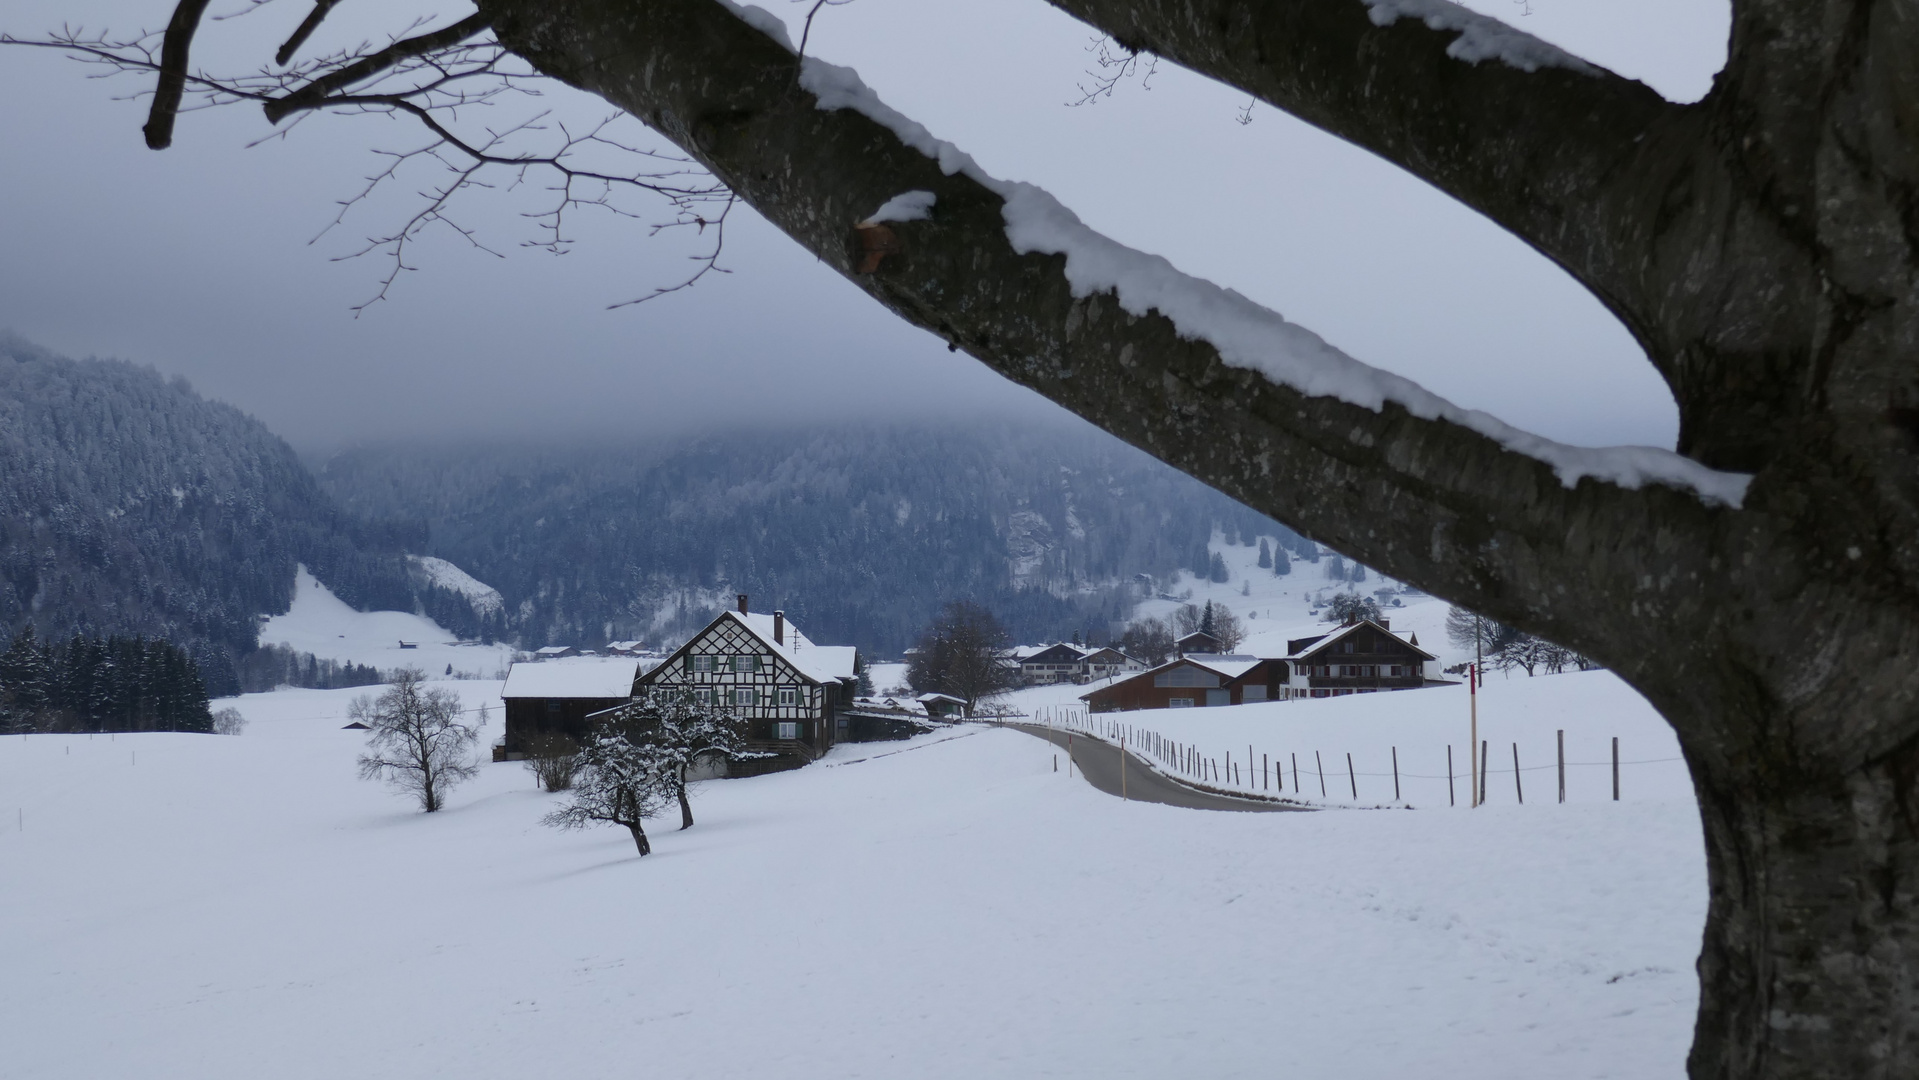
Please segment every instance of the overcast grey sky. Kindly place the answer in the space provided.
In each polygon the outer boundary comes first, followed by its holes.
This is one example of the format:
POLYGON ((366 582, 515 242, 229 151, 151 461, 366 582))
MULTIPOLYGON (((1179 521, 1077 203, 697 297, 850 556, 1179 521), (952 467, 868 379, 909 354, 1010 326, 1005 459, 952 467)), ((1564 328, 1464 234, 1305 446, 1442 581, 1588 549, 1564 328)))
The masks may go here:
MULTIPOLYGON (((581 244, 563 258, 520 249, 538 193, 473 192, 458 212, 504 259, 477 252, 449 231, 429 236, 389 299, 356 318, 350 308, 375 292, 385 267, 375 258, 334 261, 414 205, 400 189, 313 241, 377 163, 368 149, 416 146, 415 130, 375 118, 314 118, 285 139, 246 148, 270 129, 253 107, 183 115, 173 149, 155 154, 141 144, 141 80, 88 81, 87 69, 49 53, 6 47, 0 58, 0 325, 64 353, 123 357, 187 376, 204 393, 242 406, 305 450, 407 436, 571 437, 869 413, 1047 415, 1056 409, 891 317, 745 209, 729 234, 726 276, 637 307, 606 309, 685 274, 687 246, 628 220, 582 219, 581 244)), ((1242 96, 1169 66, 1092 107, 1066 108, 1090 63, 1087 30, 1038 0, 860 0, 822 12, 808 50, 854 67, 893 105, 969 151, 993 174, 1044 185, 1095 227, 1269 305, 1360 358, 1527 428, 1571 442, 1672 445, 1677 423, 1670 398, 1622 327, 1560 271, 1485 220, 1389 166, 1262 105, 1241 125, 1242 96)), ((1702 95, 1725 58, 1728 0, 1475 0, 1470 4, 1685 101, 1702 95)), ((6 0, 0 30, 29 35, 66 23, 127 30, 164 24, 172 0, 6 0)), ((308 5, 284 1, 202 30, 197 59, 247 68, 261 65, 308 5)), ((335 35, 390 29, 395 4, 348 0, 333 18, 335 35)), ((566 117, 598 117, 606 106, 556 87, 551 102, 566 117)), ((804 8, 786 0, 761 0, 795 25, 804 8)), ((450 0, 432 10, 452 19, 472 9, 450 0)))

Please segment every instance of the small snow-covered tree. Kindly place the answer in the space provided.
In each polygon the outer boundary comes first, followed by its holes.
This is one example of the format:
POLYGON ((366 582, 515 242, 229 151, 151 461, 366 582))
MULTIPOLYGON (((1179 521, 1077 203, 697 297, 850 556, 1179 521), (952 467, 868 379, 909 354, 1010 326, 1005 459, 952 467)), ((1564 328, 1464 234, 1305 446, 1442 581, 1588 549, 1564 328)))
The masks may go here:
POLYGON ((212 733, 223 735, 240 735, 246 725, 246 720, 239 710, 231 707, 226 707, 212 713, 212 733))
POLYGON ((351 702, 348 716, 369 728, 368 751, 357 760, 362 779, 380 779, 417 798, 426 813, 440 811, 449 789, 477 774, 478 768, 472 752, 479 733, 477 725, 465 723, 459 696, 450 690, 426 686, 421 670, 410 668, 395 672, 385 690, 379 696, 363 695, 351 702))
POLYGON ((1121 651, 1134 658, 1155 667, 1167 660, 1173 652, 1175 645, 1172 628, 1162 619, 1147 617, 1130 625, 1119 640, 1119 647, 1121 651))
POLYGON ((700 762, 717 757, 733 760, 746 754, 746 719, 719 705, 701 702, 689 695, 659 691, 626 706, 610 720, 629 729, 629 738, 651 755, 680 807, 683 830, 694 825, 689 801, 690 773, 700 762))
POLYGON ((651 854, 650 842, 644 830, 645 819, 665 808, 675 797, 675 783, 663 770, 663 760, 632 725, 616 717, 595 724, 579 754, 579 771, 568 803, 543 817, 544 824, 563 829, 578 829, 604 823, 627 827, 641 857, 651 854))
POLYGON ((1376 600, 1369 597, 1362 597, 1356 593, 1346 592, 1332 597, 1324 616, 1324 621, 1348 624, 1367 619, 1376 621, 1381 618, 1382 612, 1376 600))
POLYGON ((1273 567, 1273 555, 1265 537, 1261 536, 1258 547, 1259 552, 1257 564, 1259 568, 1269 569, 1273 567))
POLYGON ((1229 578, 1229 572, 1221 553, 1213 552, 1210 557, 1208 579, 1214 583, 1225 583, 1229 578))
POLYGON ((1277 546, 1273 552, 1272 567, 1275 576, 1284 576, 1290 573, 1292 568, 1291 561, 1285 549, 1277 546))

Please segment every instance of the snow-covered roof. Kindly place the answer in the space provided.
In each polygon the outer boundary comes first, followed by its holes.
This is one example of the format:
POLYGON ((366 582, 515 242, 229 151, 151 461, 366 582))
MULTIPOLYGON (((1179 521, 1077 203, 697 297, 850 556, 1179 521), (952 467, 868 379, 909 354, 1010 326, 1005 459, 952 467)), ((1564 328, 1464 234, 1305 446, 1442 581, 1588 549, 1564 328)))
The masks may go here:
POLYGON ((943 701, 964 705, 964 699, 943 693, 930 692, 919 695, 915 700, 923 704, 936 701, 943 701))
POLYGON ((640 661, 629 658, 572 657, 560 659, 517 663, 510 668, 501 693, 501 698, 557 698, 624 699, 631 697, 634 682, 640 671, 640 661))
POLYGON ((546 646, 533 651, 535 656, 550 658, 558 657, 573 651, 572 646, 546 646))
POLYGON ((820 683, 855 678, 854 666, 857 649, 851 646, 821 646, 815 644, 797 629, 792 620, 785 620, 782 643, 776 644, 774 640, 774 617, 768 614, 727 611, 721 617, 730 617, 744 625, 770 651, 778 655, 810 679, 820 683))
POLYGON ((1376 622, 1366 619, 1342 627, 1332 633, 1308 640, 1285 659, 1301 659, 1324 650, 1362 627, 1369 626, 1390 637, 1394 638, 1428 660, 1436 659, 1435 656, 1376 622))
POLYGON ((1262 662, 1261 658, 1247 655, 1227 654, 1189 654, 1171 663, 1176 664, 1182 660, 1210 670, 1229 680, 1237 678, 1262 662))

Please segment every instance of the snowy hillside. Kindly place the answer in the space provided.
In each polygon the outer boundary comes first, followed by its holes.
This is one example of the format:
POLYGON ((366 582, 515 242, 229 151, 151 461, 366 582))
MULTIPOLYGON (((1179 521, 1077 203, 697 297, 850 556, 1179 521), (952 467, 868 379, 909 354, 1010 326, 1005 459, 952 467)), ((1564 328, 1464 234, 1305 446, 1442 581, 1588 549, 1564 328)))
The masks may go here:
MULTIPOLYGON (((1337 558, 1328 554, 1317 563, 1292 558, 1289 573, 1281 576, 1258 566, 1259 547, 1228 543, 1216 532, 1208 548, 1221 556, 1228 570, 1228 581, 1219 584, 1182 570, 1162 591, 1166 595, 1145 600, 1136 608, 1133 618, 1156 617, 1169 621, 1184 602, 1202 607, 1209 601, 1227 608, 1240 618, 1247 637, 1235 651, 1245 654, 1274 657, 1286 655, 1285 640, 1327 633, 1332 627, 1313 614, 1332 596, 1351 591, 1370 598, 1383 588, 1391 594, 1381 604, 1394 632, 1416 634, 1421 647, 1439 657, 1445 667, 1471 657, 1457 654, 1447 643, 1443 626, 1449 604, 1370 572, 1367 581, 1356 583, 1327 577, 1337 558)), ((1266 537, 1269 546, 1276 546, 1276 537, 1266 537)))
POLYGON ((408 563, 423 575, 430 584, 464 595, 476 614, 483 616, 500 614, 504 609, 504 599, 497 589, 478 580, 450 561, 436 557, 407 555, 408 563))
POLYGON ((302 566, 297 571, 295 596, 287 613, 264 620, 258 637, 262 645, 282 644, 324 659, 373 666, 384 672, 403 667, 417 667, 433 675, 443 674, 450 665, 454 673, 481 678, 501 678, 515 651, 505 644, 487 645, 457 639, 455 635, 425 617, 398 611, 358 612, 338 598, 302 566), (402 641, 416 647, 402 649, 402 641))
MULTIPOLYGON (((845 746, 800 772, 709 784, 697 798, 694 830, 656 821, 654 856, 639 860, 622 829, 561 834, 536 823, 554 803, 519 765, 492 765, 430 817, 353 775, 360 734, 339 729, 353 691, 290 691, 231 700, 253 721, 243 736, 0 737, 0 785, 17 813, 0 815, 0 989, 10 1080, 128 1077, 204 1080, 650 1075, 703 1078, 1323 1076, 1678 1080, 1697 1004, 1693 971, 1706 899, 1697 812, 1684 801, 1383 812, 1216 814, 1118 801, 1053 768, 1053 748, 1020 732, 958 728, 906 744, 845 746)), ((477 710, 498 684, 452 683, 477 710)))

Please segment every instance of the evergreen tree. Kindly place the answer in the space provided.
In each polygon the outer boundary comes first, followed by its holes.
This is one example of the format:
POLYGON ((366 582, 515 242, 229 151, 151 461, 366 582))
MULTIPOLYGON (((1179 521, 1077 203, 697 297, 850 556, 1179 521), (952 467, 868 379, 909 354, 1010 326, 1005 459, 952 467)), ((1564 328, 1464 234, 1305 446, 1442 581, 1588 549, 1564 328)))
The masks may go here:
POLYGON ((1285 576, 1291 572, 1291 560, 1283 547, 1275 547, 1273 554, 1272 563, 1273 572, 1275 576, 1285 576))
POLYGON ((1259 552, 1257 564, 1259 568, 1272 568, 1274 564, 1274 559, 1266 539, 1262 536, 1259 541, 1259 552))
POLYGON ((1222 554, 1215 552, 1210 557, 1208 579, 1214 583, 1225 583, 1229 578, 1229 573, 1222 554))

